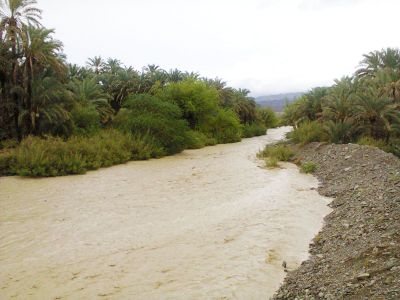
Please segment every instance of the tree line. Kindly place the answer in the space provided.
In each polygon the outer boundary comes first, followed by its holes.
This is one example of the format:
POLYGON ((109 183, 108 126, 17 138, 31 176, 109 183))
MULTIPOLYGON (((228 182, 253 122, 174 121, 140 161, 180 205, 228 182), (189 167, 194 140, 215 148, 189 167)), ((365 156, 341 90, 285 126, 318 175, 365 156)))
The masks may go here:
POLYGON ((400 156, 400 49, 388 48, 365 54, 356 71, 352 76, 347 76, 335 81, 334 85, 330 87, 322 87, 314 88, 294 102, 286 106, 283 115, 283 121, 295 127, 291 135, 292 139, 297 142, 304 143, 319 141, 325 141, 335 143, 344 143, 355 142, 361 144, 376 146, 400 156))
POLYGON ((140 70, 124 65, 117 59, 97 57, 89 58, 85 67, 68 63, 63 51, 63 43, 54 37, 54 30, 41 26, 41 12, 35 0, 0 0, 0 140, 2 151, 0 158, 1 173, 35 176, 49 176, 83 172, 90 169, 122 162, 132 159, 143 159, 176 153, 188 148, 198 148, 219 143, 238 142, 241 138, 265 134, 267 128, 277 125, 276 117, 271 110, 258 108, 248 90, 229 87, 223 80, 201 77, 198 73, 181 71, 177 69, 167 71, 155 65, 149 65, 140 70), (95 161, 91 161, 90 156, 99 157, 92 145, 110 149, 95 161), (111 147, 113 143, 120 146, 111 147))

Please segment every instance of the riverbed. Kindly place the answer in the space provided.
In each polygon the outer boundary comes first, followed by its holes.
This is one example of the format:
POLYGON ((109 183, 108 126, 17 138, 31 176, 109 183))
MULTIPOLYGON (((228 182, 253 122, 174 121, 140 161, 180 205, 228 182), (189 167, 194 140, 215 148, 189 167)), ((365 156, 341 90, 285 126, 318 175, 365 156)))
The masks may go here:
POLYGON ((213 146, 197 150, 187 150, 180 154, 155 160, 129 163, 76 176, 36 179, 14 177, 0 178, 0 292, 2 299, 267 299, 277 290, 285 275, 282 262, 286 262, 289 269, 295 268, 308 257, 308 244, 322 226, 323 218, 330 211, 327 205, 330 200, 321 196, 314 190, 319 182, 312 176, 299 173, 298 168, 291 164, 283 164, 280 169, 268 170, 263 167, 264 163, 256 159, 256 154, 264 145, 282 139, 289 128, 270 129, 266 136, 246 139, 239 143, 213 146))

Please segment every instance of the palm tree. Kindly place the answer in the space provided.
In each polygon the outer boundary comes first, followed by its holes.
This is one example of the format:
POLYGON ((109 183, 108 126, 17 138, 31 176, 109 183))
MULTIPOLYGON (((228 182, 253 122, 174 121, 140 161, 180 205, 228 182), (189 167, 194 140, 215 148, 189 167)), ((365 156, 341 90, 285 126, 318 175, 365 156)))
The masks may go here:
POLYGON ((352 119, 354 112, 354 104, 356 100, 356 93, 358 82, 353 79, 355 78, 345 77, 340 80, 336 80, 334 85, 326 96, 324 102, 322 106, 322 115, 325 120, 331 120, 335 122, 348 122, 352 119))
POLYGON ((106 63, 105 66, 106 71, 112 74, 116 74, 121 70, 123 69, 121 61, 120 61, 117 59, 115 59, 109 58, 106 63))
POLYGON ((35 127, 35 113, 32 104, 32 84, 35 74, 38 74, 49 68, 53 71, 55 75, 65 76, 67 70, 60 54, 63 46, 61 42, 52 38, 51 35, 55 31, 51 29, 29 27, 27 30, 27 34, 23 40, 23 50, 25 58, 23 65, 23 71, 26 90, 26 107, 28 112, 27 119, 27 130, 29 134, 35 127))
POLYGON ((178 82, 183 80, 184 78, 183 74, 180 70, 176 69, 175 69, 168 71, 168 82, 178 82))
POLYGON ((89 58, 86 64, 88 68, 89 68, 97 75, 103 72, 106 66, 106 64, 104 60, 99 56, 95 56, 94 58, 89 58))
MULTIPOLYGON (((21 55, 22 41, 26 34, 26 28, 34 26, 40 28, 41 10, 35 7, 37 0, 0 0, 0 38, 1 42, 8 42, 10 43, 12 58, 12 77, 13 90, 17 90, 16 88, 18 84, 18 60, 21 55)), ((19 124, 19 116, 21 108, 21 104, 20 95, 14 91, 12 94, 14 110, 14 123, 18 139, 22 140, 22 135, 19 124)))
POLYGON ((112 73, 107 73, 101 74, 99 79, 104 90, 110 97, 110 104, 116 113, 118 112, 129 95, 133 93, 140 93, 140 88, 141 78, 138 72, 132 68, 119 68, 121 69, 114 74, 112 73))
POLYGON ((365 133, 377 139, 384 138, 387 142, 393 133, 399 133, 400 127, 400 105, 392 102, 390 99, 380 96, 378 91, 372 87, 365 89, 359 96, 356 107, 355 114, 355 118, 359 124, 363 125, 362 127, 365 133))
POLYGON ((109 99, 108 95, 104 93, 100 85, 96 81, 95 79, 91 79, 87 78, 82 81, 76 80, 69 83, 69 90, 73 93, 75 100, 79 103, 83 105, 93 105, 99 113, 100 117, 102 123, 107 123, 111 118, 114 112, 109 103, 109 99))
POLYGON ((386 69, 399 70, 400 66, 400 49, 387 48, 380 51, 374 51, 364 55, 364 59, 360 63, 360 68, 356 71, 356 75, 360 77, 374 77, 379 69, 386 69))
MULTIPOLYGON (((41 133, 68 134, 72 131, 72 124, 70 112, 73 106, 73 100, 72 95, 60 81, 54 76, 41 75, 36 77, 33 81, 32 86, 33 91, 32 104, 35 119, 34 123, 35 125, 33 133, 37 135, 41 133)), ((22 115, 30 113, 24 109, 21 114, 22 115)))

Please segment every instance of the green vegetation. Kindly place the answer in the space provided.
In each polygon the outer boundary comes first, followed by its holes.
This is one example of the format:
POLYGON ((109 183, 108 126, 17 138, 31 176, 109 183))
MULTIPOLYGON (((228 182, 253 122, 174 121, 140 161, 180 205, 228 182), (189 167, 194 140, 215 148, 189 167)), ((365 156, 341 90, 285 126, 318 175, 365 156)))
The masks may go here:
POLYGON ((285 108, 283 119, 286 124, 294 126, 294 132, 289 135, 294 142, 303 144, 315 141, 324 141, 334 143, 344 143, 355 142, 375 146, 399 156, 400 154, 400 50, 390 48, 366 54, 360 64, 359 68, 352 77, 344 77, 336 82, 332 87, 315 88, 285 108))
POLYGON ((255 124, 248 124, 244 125, 242 129, 242 136, 245 138, 256 136, 258 136, 265 135, 267 128, 262 124, 253 123, 255 124))
POLYGON ((236 89, 229 87, 220 79, 201 78, 198 74, 174 70, 166 71, 155 65, 148 65, 140 71, 125 66, 116 59, 90 58, 84 67, 66 63, 62 43, 53 37, 55 31, 41 27, 41 12, 36 6, 36 1, 0 0, 0 175, 51 176, 83 173, 90 170, 138 159, 144 159, 177 153, 185 149, 194 149, 219 143, 239 142, 241 138, 265 134, 266 129, 277 125, 276 115, 269 109, 259 109, 247 89, 236 89))
POLYGON ((301 164, 300 169, 301 172, 304 173, 308 174, 310 173, 314 173, 317 167, 317 166, 314 162, 310 161, 309 162, 305 162, 301 164))
POLYGON ((257 154, 258 159, 259 158, 266 158, 266 166, 270 168, 276 167, 278 162, 282 161, 286 162, 291 160, 295 155, 294 151, 290 145, 282 144, 276 144, 274 145, 266 145, 264 149, 257 154))
POLYGON ((275 157, 269 157, 265 159, 266 167, 270 169, 277 168, 279 166, 278 162, 279 162, 277 158, 275 157))
POLYGON ((315 142, 325 140, 325 133, 323 128, 321 124, 315 121, 311 122, 310 121, 307 121, 303 122, 291 132, 287 136, 296 143, 305 144, 312 142, 315 142))
POLYGON ((4 160, 8 160, 3 166, 7 174, 15 174, 23 176, 55 176, 71 174, 82 174, 89 170, 92 170, 117 164, 124 163, 132 159, 141 160, 163 155, 163 149, 158 147, 150 136, 136 136, 125 134, 115 130, 105 130, 91 137, 74 136, 65 141, 57 137, 48 137, 45 139, 31 136, 24 139, 16 149, 0 156, 0 165, 4 160))

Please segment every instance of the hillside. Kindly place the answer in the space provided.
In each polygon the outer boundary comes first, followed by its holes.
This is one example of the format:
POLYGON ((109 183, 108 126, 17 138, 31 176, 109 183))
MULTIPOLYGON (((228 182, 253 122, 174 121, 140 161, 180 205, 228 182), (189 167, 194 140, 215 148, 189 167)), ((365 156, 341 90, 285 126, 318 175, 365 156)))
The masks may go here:
POLYGON ((304 92, 295 92, 291 93, 285 93, 272 95, 262 96, 256 97, 256 101, 260 106, 265 107, 267 106, 272 108, 274 111, 279 112, 283 111, 284 106, 288 103, 292 102, 304 94, 304 92))

